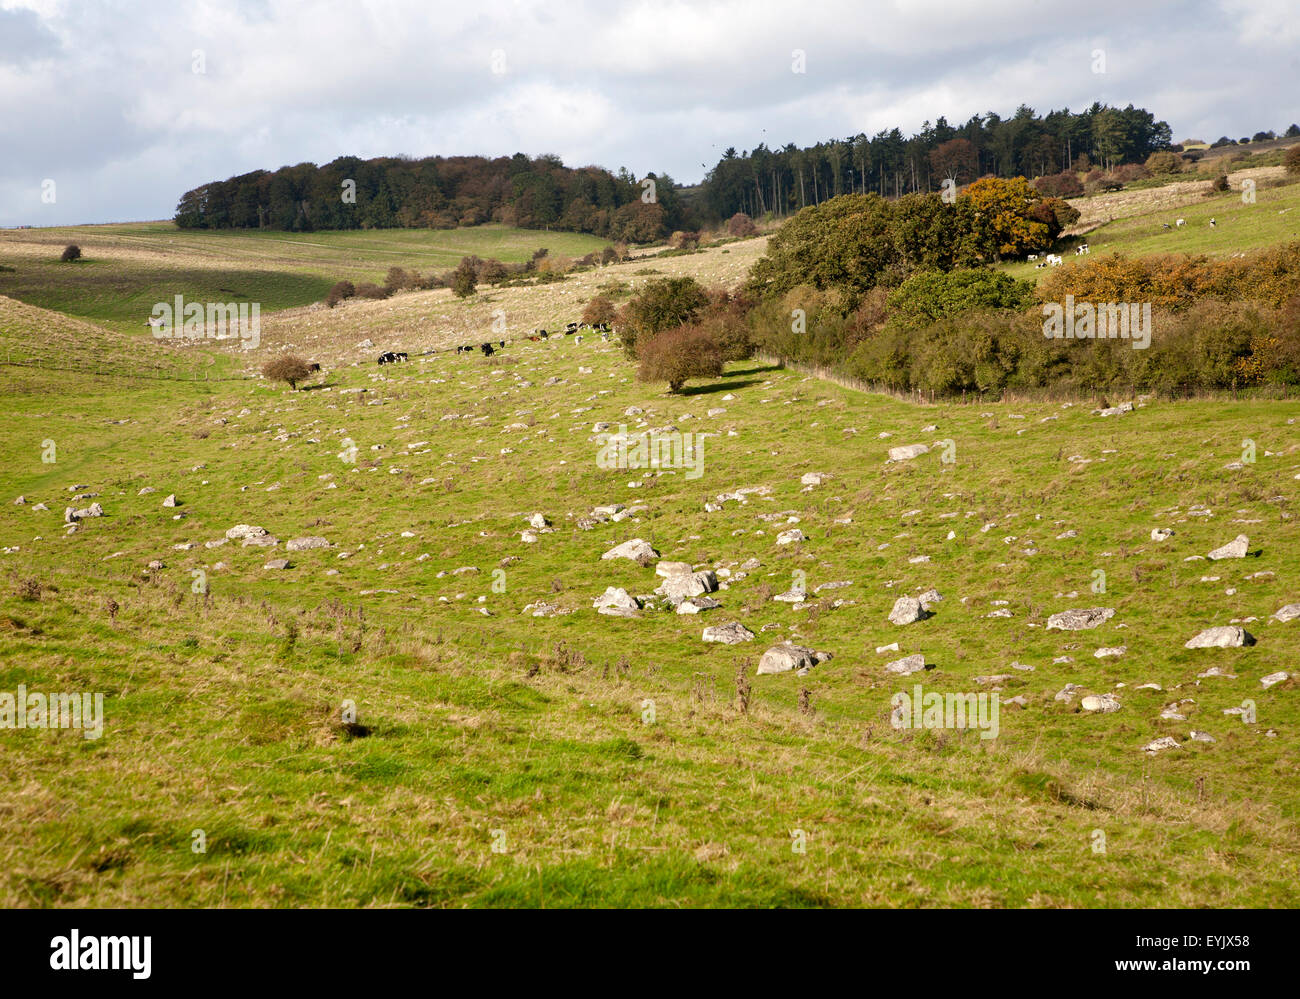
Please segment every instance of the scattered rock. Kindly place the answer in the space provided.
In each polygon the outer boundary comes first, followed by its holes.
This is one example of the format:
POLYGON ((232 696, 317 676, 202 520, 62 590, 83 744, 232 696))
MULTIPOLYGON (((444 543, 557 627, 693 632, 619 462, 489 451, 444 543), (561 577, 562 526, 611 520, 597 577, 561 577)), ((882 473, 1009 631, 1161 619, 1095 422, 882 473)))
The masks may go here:
POLYGON ((925 670, 926 666, 924 655, 919 653, 907 656, 903 658, 886 664, 885 671, 901 675, 910 675, 925 670))
POLYGON ((1255 644, 1255 638, 1239 626, 1219 626, 1203 630, 1190 640, 1186 642, 1184 647, 1189 649, 1200 648, 1219 648, 1240 647, 1255 644))
POLYGON ((245 538, 264 536, 268 533, 264 527, 240 524, 226 531, 225 535, 227 539, 232 540, 247 539, 245 538))
POLYGON ((610 586, 606 589, 604 593, 593 602, 593 606, 599 613, 614 616, 633 616, 640 608, 640 603, 624 589, 610 586))
POLYGON ((624 558, 636 561, 647 561, 651 559, 657 559, 659 555, 648 542, 638 538, 623 543, 607 551, 601 557, 603 561, 616 558, 624 558))
POLYGON ((1208 558, 1214 560, 1229 558, 1243 558, 1247 555, 1249 541, 1247 535, 1238 535, 1235 539, 1227 544, 1208 553, 1208 558))
POLYGON ((1115 611, 1111 608, 1099 608, 1071 609, 1050 616, 1046 626, 1048 630, 1086 630, 1094 628, 1113 617, 1115 611))
POLYGON ((888 619, 893 623, 900 626, 910 624, 930 616, 919 599, 907 596, 903 596, 896 600, 890 612, 888 619))
POLYGON ((1087 695, 1080 701, 1081 707, 1084 711, 1098 713, 1112 713, 1121 709, 1121 705, 1118 699, 1112 693, 1105 693, 1100 695, 1087 695))
POLYGON ((695 614, 705 610, 715 609, 723 605, 714 598, 706 596, 695 596, 682 600, 677 604, 676 613, 681 614, 695 614))
POLYGON ((654 592, 665 597, 671 604, 716 591, 719 587, 716 575, 711 569, 699 572, 679 573, 665 577, 663 581, 654 592))
POLYGON ((817 652, 808 648, 791 644, 785 644, 772 647, 765 651, 760 659, 757 670, 758 675, 774 674, 795 670, 805 670, 832 658, 831 653, 817 652))
POLYGON ((889 449, 889 459, 892 461, 904 461, 913 459, 929 452, 929 446, 922 444, 914 444, 912 445, 900 446, 894 447, 889 449))
POLYGON ((708 642, 714 642, 731 645, 754 640, 754 634, 738 622, 729 622, 722 625, 706 627, 703 631, 703 641, 708 642))
POLYGON ((330 544, 326 538, 314 536, 309 536, 300 538, 290 539, 285 546, 287 551, 296 551, 329 548, 330 544))

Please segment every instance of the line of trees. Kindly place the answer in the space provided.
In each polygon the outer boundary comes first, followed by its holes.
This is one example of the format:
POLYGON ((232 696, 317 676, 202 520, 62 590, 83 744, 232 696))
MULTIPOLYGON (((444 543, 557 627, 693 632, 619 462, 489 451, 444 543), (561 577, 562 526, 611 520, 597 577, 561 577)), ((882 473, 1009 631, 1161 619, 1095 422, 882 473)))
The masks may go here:
POLYGON ((1106 168, 1125 162, 1142 162, 1154 151, 1171 148, 1170 125, 1134 105, 1121 109, 1096 103, 1077 115, 1065 109, 1041 116, 1024 104, 1008 119, 993 113, 972 116, 964 125, 952 126, 942 116, 909 138, 898 128, 826 141, 803 149, 791 144, 774 149, 762 144, 747 153, 728 148, 704 180, 702 198, 710 214, 722 220, 740 211, 753 216, 787 214, 843 194, 875 192, 884 197, 940 190, 946 178, 962 185, 982 176, 1031 178, 1098 164, 1106 168))
POLYGON ((290 231, 378 228, 452 228, 494 222, 525 228, 577 231, 627 242, 649 242, 691 225, 672 177, 652 174, 639 181, 623 168, 616 174, 596 166, 569 168, 553 154, 530 158, 519 152, 511 157, 340 158, 322 167, 308 162, 271 171, 261 170, 202 185, 181 196, 174 222, 182 228, 261 228, 290 231))

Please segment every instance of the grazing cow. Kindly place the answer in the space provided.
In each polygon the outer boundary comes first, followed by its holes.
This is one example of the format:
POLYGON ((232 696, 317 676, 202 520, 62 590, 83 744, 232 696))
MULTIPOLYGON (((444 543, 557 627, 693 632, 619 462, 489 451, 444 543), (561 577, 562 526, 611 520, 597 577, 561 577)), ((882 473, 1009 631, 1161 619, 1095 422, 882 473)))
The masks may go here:
POLYGON ((565 331, 566 335, 574 333, 579 329, 579 323, 575 322, 569 322, 566 326, 565 331))
POLYGON ((547 341, 549 338, 549 334, 547 330, 543 329, 540 332, 540 337, 543 341, 547 341))
POLYGON ((1063 259, 1060 255, 1050 254, 1047 257, 1047 264, 1050 266, 1058 266, 1063 263, 1063 259))
POLYGON ((480 345, 480 349, 485 357, 494 355, 494 350, 491 343, 484 343, 480 345))
POLYGON ((310 363, 308 367, 310 372, 321 372, 321 365, 318 363, 310 363))
POLYGON ((1175 226, 1181 228, 1186 224, 1184 218, 1180 218, 1176 220, 1175 226))
POLYGON ((1038 254, 1029 254, 1027 258, 1030 261, 1036 261, 1038 258, 1038 254))
POLYGON ((381 354, 377 362, 380 365, 395 363, 399 360, 398 355, 393 352, 386 352, 381 354))

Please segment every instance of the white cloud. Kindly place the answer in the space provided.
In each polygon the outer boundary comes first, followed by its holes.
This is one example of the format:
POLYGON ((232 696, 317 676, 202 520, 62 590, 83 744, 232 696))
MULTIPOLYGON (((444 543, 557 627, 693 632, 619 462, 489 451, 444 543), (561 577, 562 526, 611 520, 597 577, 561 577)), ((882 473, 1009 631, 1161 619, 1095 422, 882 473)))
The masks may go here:
POLYGON ((323 0, 156 0, 129 5, 88 4, 77 0, 0 0, 0 87, 7 101, 0 127, 0 225, 168 216, 180 194, 202 181, 303 161, 327 162, 339 155, 559 153, 567 162, 671 173, 680 183, 698 180, 728 146, 803 144, 896 126, 908 132, 942 115, 955 125, 989 109, 1008 116, 1020 105, 1080 109, 1096 100, 1144 106, 1171 123, 1176 137, 1282 129, 1295 118, 1297 18, 1291 0, 1183 0, 1152 6, 1133 0, 1093 0, 1058 16, 1037 0, 989 0, 973 6, 944 0, 810 0, 792 5, 786 0, 641 0, 619 5, 598 0, 444 3, 323 0), (32 194, 47 175, 62 178, 57 206, 33 205, 32 194), (1093 74, 1091 51, 1106 49, 1107 73, 1093 74), (791 50, 806 51, 807 72, 791 73, 791 50), (203 49, 206 74, 190 72, 194 49, 203 49), (506 73, 491 72, 495 50, 505 53, 506 73))

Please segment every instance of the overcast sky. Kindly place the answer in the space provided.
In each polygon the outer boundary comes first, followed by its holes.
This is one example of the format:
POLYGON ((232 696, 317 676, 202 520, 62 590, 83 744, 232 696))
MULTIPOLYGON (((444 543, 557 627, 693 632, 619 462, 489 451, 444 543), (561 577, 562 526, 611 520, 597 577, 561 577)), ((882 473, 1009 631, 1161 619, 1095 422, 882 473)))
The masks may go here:
POLYGON ((40 225, 170 218, 180 194, 206 181, 306 161, 325 163, 339 155, 559 154, 567 164, 666 172, 680 183, 696 183, 727 146, 804 144, 899 125, 907 134, 943 114, 952 125, 991 110, 1008 116, 1020 105, 1081 110, 1095 101, 1143 106, 1171 124, 1175 140, 1280 130, 1300 118, 1300 0, 1085 0, 1061 4, 1052 0, 746 0, 702 2, 364 0, 137 0, 0 0, 0 225, 40 225), (805 72, 793 72, 795 49, 804 52, 805 72), (45 181, 53 180, 53 204, 41 199, 45 181), (1104 51, 1104 72, 1095 72, 1095 50, 1104 51))

